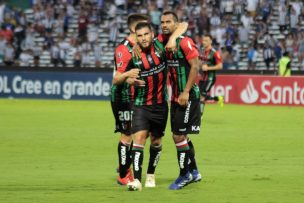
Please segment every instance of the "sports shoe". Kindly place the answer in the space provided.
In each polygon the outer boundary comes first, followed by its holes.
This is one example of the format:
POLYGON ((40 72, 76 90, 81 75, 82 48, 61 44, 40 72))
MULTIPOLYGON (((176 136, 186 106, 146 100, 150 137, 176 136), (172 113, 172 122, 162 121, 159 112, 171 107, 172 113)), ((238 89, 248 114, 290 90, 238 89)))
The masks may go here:
POLYGON ((155 180, 155 175, 153 174, 147 174, 146 176, 145 187, 150 187, 148 188, 156 187, 155 180))
POLYGON ((192 182, 197 182, 201 181, 202 177, 198 170, 193 170, 191 173, 193 180, 192 178, 192 182))
POLYGON ((132 180, 134 181, 128 183, 127 186, 129 191, 140 191, 142 190, 142 186, 141 182, 137 179, 132 180))
POLYGON ((125 177, 123 178, 122 178, 118 175, 117 179, 117 183, 121 185, 126 185, 130 182, 132 182, 134 178, 133 179, 133 175, 131 169, 128 169, 128 171, 125 177))
POLYGON ((192 181, 192 176, 189 172, 184 176, 179 176, 169 187, 169 189, 173 190, 177 190, 181 189, 192 181))
POLYGON ((118 176, 117 179, 117 183, 120 185, 127 185, 130 181, 129 177, 125 176, 127 177, 122 178, 118 176))
POLYGON ((218 103, 220 107, 223 107, 224 105, 224 97, 222 96, 218 96, 218 103))
POLYGON ((133 173, 130 167, 127 172, 126 177, 129 177, 130 181, 133 181, 134 180, 133 173))

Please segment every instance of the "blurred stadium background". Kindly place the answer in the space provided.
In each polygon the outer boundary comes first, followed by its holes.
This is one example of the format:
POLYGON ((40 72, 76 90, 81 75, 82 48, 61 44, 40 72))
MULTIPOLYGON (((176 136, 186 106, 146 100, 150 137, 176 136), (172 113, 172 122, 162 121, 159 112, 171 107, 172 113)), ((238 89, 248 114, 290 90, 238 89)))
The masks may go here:
POLYGON ((196 42, 198 47, 202 46, 200 39, 204 33, 211 33, 215 39, 214 43, 221 52, 224 63, 224 69, 231 70, 273 70, 284 51, 292 52, 292 70, 295 72, 304 70, 304 16, 303 1, 299 0, 173 0, 118 0, 114 1, 102 0, 1 0, 0 21, 2 26, 0 44, 0 62, 7 65, 52 67, 56 66, 71 67, 112 67, 114 46, 126 36, 127 32, 126 18, 129 13, 136 12, 144 13, 151 16, 152 21, 157 33, 159 29, 161 12, 166 9, 174 10, 178 15, 181 21, 187 21, 189 25, 188 33, 196 42))

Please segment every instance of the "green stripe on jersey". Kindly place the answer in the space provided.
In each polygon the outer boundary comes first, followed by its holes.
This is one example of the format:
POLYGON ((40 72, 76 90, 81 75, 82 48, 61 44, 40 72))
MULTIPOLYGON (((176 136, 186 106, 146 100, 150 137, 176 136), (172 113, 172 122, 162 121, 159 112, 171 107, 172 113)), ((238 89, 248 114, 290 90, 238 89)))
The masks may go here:
POLYGON ((181 72, 182 76, 181 80, 182 88, 184 89, 186 85, 187 81, 185 67, 183 67, 185 66, 181 67, 181 72))
POLYGON ((116 94, 117 86, 115 85, 113 85, 111 89, 111 101, 114 102, 115 100, 115 92, 116 94))
POLYGON ((188 145, 186 146, 181 148, 177 148, 177 151, 181 152, 182 151, 186 151, 190 149, 188 145))

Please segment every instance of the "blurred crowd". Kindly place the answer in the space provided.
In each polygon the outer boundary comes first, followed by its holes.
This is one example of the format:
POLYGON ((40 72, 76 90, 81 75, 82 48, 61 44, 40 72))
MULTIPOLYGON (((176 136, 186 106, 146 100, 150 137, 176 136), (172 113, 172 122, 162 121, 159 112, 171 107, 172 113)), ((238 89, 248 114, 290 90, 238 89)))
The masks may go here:
POLYGON ((247 68, 252 70, 256 69, 259 62, 263 62, 264 68, 275 69, 278 61, 284 52, 289 52, 292 59, 299 68, 304 70, 304 16, 303 1, 299 0, 153 0, 36 0, 31 0, 32 10, 32 21, 28 18, 24 11, 18 8, 11 8, 7 6, 4 0, 0 0, 0 63, 7 65, 29 65, 32 60, 34 65, 39 66, 41 53, 47 51, 50 55, 52 66, 65 66, 67 57, 71 55, 74 67, 86 67, 94 61, 94 67, 103 67, 102 55, 105 51, 111 50, 118 44, 121 39, 118 34, 127 34, 126 17, 129 13, 137 12, 150 15, 152 24, 156 33, 160 32, 160 18, 162 11, 169 9, 176 12, 180 21, 186 21, 189 25, 187 34, 193 38, 201 51, 201 36, 209 32, 214 38, 214 47, 221 52, 225 69, 238 69, 242 61, 247 68), (100 29, 107 33, 107 43, 100 43, 100 29), (72 33, 68 32, 74 21, 74 16, 77 16, 76 31, 72 33), (37 38, 43 39, 37 42, 37 38))

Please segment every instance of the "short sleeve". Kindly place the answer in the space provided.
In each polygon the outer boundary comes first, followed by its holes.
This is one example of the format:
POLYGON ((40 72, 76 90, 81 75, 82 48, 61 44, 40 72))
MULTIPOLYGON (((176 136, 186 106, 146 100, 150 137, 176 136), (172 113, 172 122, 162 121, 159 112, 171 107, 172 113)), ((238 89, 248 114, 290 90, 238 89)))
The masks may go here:
POLYGON ((222 60, 219 52, 217 50, 214 54, 214 59, 215 57, 216 64, 221 64, 222 62, 222 60))
POLYGON ((131 59, 132 59, 132 55, 129 51, 127 47, 123 45, 120 45, 116 48, 115 53, 115 62, 116 62, 115 66, 118 72, 122 73, 125 72, 131 59))
POLYGON ((199 56, 199 53, 196 46, 191 38, 187 37, 186 37, 182 38, 182 39, 180 43, 181 48, 183 51, 186 57, 186 58, 188 61, 194 58, 199 56))

